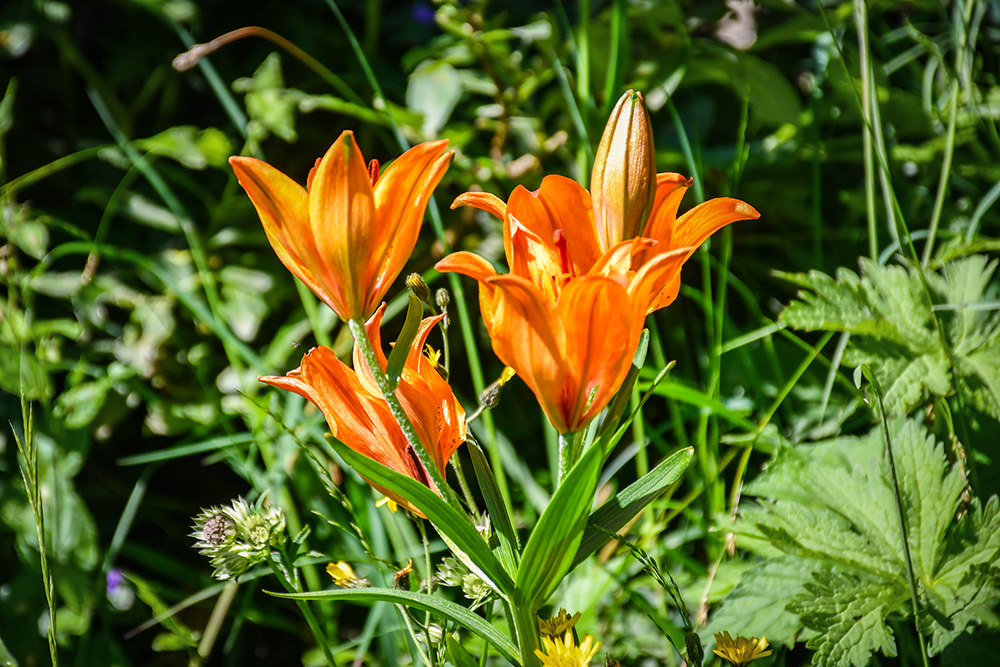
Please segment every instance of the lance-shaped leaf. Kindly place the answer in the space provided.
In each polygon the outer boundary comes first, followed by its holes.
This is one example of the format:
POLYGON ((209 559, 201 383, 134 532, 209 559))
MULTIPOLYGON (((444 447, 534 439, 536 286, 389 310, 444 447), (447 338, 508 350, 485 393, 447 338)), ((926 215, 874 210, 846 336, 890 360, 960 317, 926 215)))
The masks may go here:
POLYGON ((509 572, 516 573, 519 553, 517 538, 513 523, 491 468, 480 445, 473 437, 469 436, 466 443, 471 456, 477 480, 483 493, 485 502, 500 542, 500 555, 501 561, 509 572))
POLYGON ((406 316, 403 327, 389 355, 386 370, 386 375, 393 389, 398 385, 403 368, 410 352, 410 348, 419 330, 423 314, 423 306, 419 298, 411 294, 409 300, 406 316))
POLYGON ((330 437, 330 443, 343 460, 365 478, 378 485, 392 490, 408 500, 424 514, 455 551, 455 555, 468 566, 504 598, 509 599, 513 591, 513 582, 482 537, 465 516, 459 513, 427 486, 411 478, 396 472, 357 452, 330 437))
POLYGON ((359 588, 299 593, 281 593, 266 591, 270 596, 298 600, 348 600, 362 602, 386 601, 441 615, 477 635, 489 643, 506 658, 517 665, 520 660, 517 648, 511 640, 483 619, 466 608, 447 600, 426 594, 386 588, 359 588))
POLYGON ((516 580, 515 604, 526 606, 533 611, 537 610, 557 587, 571 566, 583 535, 588 513, 593 501, 603 459, 600 447, 595 445, 586 451, 558 488, 529 538, 519 565, 516 580))
POLYGON ((683 474, 693 458, 693 448, 688 447, 677 452, 666 459, 645 475, 629 486, 603 505, 589 517, 587 528, 573 563, 574 567, 591 555, 609 539, 608 532, 615 533, 635 517, 645 507, 683 474))

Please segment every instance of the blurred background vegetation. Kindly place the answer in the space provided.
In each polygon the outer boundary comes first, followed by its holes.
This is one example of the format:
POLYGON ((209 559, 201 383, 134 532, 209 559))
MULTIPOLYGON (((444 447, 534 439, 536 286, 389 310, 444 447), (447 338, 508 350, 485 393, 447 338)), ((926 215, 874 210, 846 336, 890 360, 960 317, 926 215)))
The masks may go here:
MULTIPOLYGON (((343 496, 331 497, 301 447, 320 452, 325 423, 310 405, 257 384, 256 376, 284 374, 316 343, 349 351, 350 335, 279 263, 225 160, 234 153, 261 156, 299 181, 343 129, 355 129, 365 157, 389 161, 407 144, 443 136, 457 152, 408 269, 452 291, 452 319, 477 347, 467 348, 454 333, 451 382, 470 412, 480 391, 502 371, 479 324, 475 285, 436 275, 429 267, 450 249, 470 249, 503 264, 500 222, 469 209, 449 211, 450 200, 470 188, 506 195, 519 183, 533 190, 549 172, 587 181, 594 149, 611 106, 627 87, 643 90, 654 128, 659 168, 696 178, 682 210, 708 197, 734 196, 753 204, 763 216, 721 232, 687 265, 679 302, 651 318, 650 374, 676 360, 607 472, 606 496, 633 480, 678 447, 695 445, 696 460, 681 483, 655 502, 631 529, 632 538, 674 575, 695 621, 714 630, 753 631, 789 648, 768 659, 772 664, 826 664, 801 643, 824 630, 784 605, 804 590, 801 578, 774 575, 770 600, 751 602, 752 569, 773 561, 775 543, 752 549, 757 532, 730 520, 754 504, 740 493, 781 498, 796 475, 770 478, 761 469, 782 451, 827 452, 829 439, 868 434, 876 421, 854 386, 852 367, 866 362, 876 370, 893 414, 910 414, 971 482, 958 504, 998 492, 1000 349, 997 320, 1000 174, 1000 3, 978 1, 849 2, 581 0, 577 3, 324 1, 274 3, 173 0, 11 0, 0 5, 0 281, 0 517, 0 649, 24 666, 47 662, 49 620, 36 527, 14 436, 25 438, 19 393, 30 403, 61 657, 77 665, 289 664, 320 659, 295 606, 260 593, 267 579, 225 593, 191 546, 190 519, 200 508, 266 492, 286 510, 291 535, 308 525, 315 559, 303 569, 309 588, 328 586, 323 563, 344 558, 375 583, 423 552, 409 520, 372 507, 376 494, 353 473, 330 467, 343 496), (170 63, 189 46, 255 24, 291 42, 291 49, 253 33, 221 47, 184 72, 170 63), (779 319, 800 288, 808 295, 779 319)), ((625 665, 680 664, 662 632, 683 644, 680 614, 629 554, 608 547, 577 570, 552 603, 584 614, 580 625, 625 665)), ((532 524, 550 489, 554 439, 529 391, 516 380, 477 427, 522 526, 532 524)), ((410 660, 394 608, 326 605, 321 614, 343 660, 394 666, 410 660)), ((987 553, 971 628, 995 625, 996 545, 987 553)), ((885 613, 900 648, 879 664, 917 664, 915 633, 904 612, 885 613)), ((995 652, 998 636, 980 628, 943 653, 946 665, 995 652)), ((402 320, 386 318, 391 340, 402 320)))

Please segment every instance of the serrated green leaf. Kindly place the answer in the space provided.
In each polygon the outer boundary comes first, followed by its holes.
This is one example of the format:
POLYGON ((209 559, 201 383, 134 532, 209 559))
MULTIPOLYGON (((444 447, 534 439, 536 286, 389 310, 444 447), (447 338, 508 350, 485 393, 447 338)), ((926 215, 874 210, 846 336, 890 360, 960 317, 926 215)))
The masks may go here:
POLYGON ((789 611, 800 615, 804 624, 820 633, 806 644, 817 651, 812 662, 817 667, 863 667, 868 664, 873 652, 878 651, 891 657, 896 655, 896 643, 891 629, 885 622, 886 612, 910 597, 905 586, 892 587, 868 576, 820 571, 813 574, 814 581, 804 584, 805 591, 788 604, 789 611))
POLYGON ((505 657, 516 664, 520 663, 518 649, 510 640, 482 618, 467 609, 447 600, 426 594, 385 588, 361 588, 357 589, 331 590, 303 593, 281 593, 266 591, 270 595, 281 598, 304 600, 350 600, 365 602, 387 601, 434 613, 439 614, 481 637, 492 645, 505 657))
POLYGON ((812 580, 811 574, 816 566, 807 560, 785 555, 760 562, 742 576, 738 584, 724 598, 721 606, 711 619, 703 634, 707 642, 717 632, 728 631, 735 635, 758 637, 765 636, 771 644, 783 644, 790 647, 798 640, 807 639, 813 635, 802 637, 798 615, 787 610, 787 603, 805 590, 803 585, 812 580))
MULTIPOLYGON (((788 609, 800 615, 802 623, 819 634, 810 645, 818 650, 814 664, 826 667, 866 664, 871 652, 895 650, 885 620, 891 614, 913 615, 902 544, 880 429, 863 438, 840 438, 816 445, 782 449, 766 473, 745 488, 745 493, 769 499, 743 512, 735 532, 751 537, 761 537, 786 554, 780 558, 812 572, 816 581, 805 585, 788 609)), ((996 582, 1000 569, 1000 503, 994 497, 983 510, 976 499, 970 504, 968 516, 956 521, 967 485, 960 467, 949 465, 942 446, 915 420, 896 419, 889 423, 902 507, 918 590, 922 631, 931 637, 932 652, 938 653, 972 624, 995 625, 998 621, 990 608, 996 596, 996 582)))
POLYGON ((58 396, 53 412, 54 416, 64 420, 67 427, 73 429, 83 428, 91 423, 97 415, 104 404, 107 393, 112 383, 107 377, 91 382, 83 382, 69 389, 58 396))
POLYGON ((863 276, 842 268, 835 279, 818 272, 778 275, 805 289, 781 314, 781 320, 792 327, 807 330, 844 331, 852 336, 841 361, 850 366, 868 364, 884 386, 886 407, 891 413, 904 414, 930 395, 947 396, 958 386, 976 408, 1000 420, 1000 314, 990 296, 997 263, 980 254, 961 258, 944 265, 940 273, 924 272, 926 288, 919 269, 881 265, 867 258, 861 260, 863 276), (940 301, 930 308, 929 298, 940 301))
POLYGON ((423 118, 421 132, 428 136, 435 135, 444 127, 462 94, 462 82, 456 69, 443 60, 429 60, 419 64, 409 78, 406 93, 406 101, 408 109, 421 114, 423 118))
POLYGON ((238 79, 232 85, 234 91, 245 93, 246 106, 250 121, 248 131, 255 140, 260 141, 272 133, 286 141, 293 142, 298 138, 295 128, 295 113, 298 103, 298 97, 294 92, 284 88, 280 57, 276 52, 272 52, 257 69, 252 76, 238 79))
POLYGON ((232 153, 232 147, 226 135, 220 130, 211 127, 203 129, 193 126, 175 126, 146 139, 137 140, 134 145, 140 150, 171 158, 191 169, 204 169, 210 166, 220 167, 225 165, 227 159, 232 153))
POLYGON ((376 484, 396 491, 424 513, 460 559, 504 597, 510 597, 514 589, 513 582, 480 534, 467 519, 450 506, 438 495, 420 482, 399 473, 355 451, 333 438, 329 438, 332 447, 347 463, 366 479, 376 484))

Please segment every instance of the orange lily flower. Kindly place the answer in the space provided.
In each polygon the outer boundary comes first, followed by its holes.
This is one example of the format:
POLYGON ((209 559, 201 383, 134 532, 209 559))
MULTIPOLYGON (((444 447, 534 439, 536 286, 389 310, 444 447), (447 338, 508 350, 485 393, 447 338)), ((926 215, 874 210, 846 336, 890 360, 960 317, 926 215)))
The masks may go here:
MULTIPOLYGON (((259 377, 259 381, 299 394, 317 406, 325 416, 333 436, 356 451, 396 471, 419 481, 437 492, 437 488, 414 453, 400 427, 393 417, 367 365, 355 347, 354 370, 341 362, 329 348, 317 347, 306 353, 300 367, 283 376, 259 377)), ((465 412, 454 396, 452 390, 421 351, 431 330, 445 315, 424 319, 411 346, 398 387, 398 396, 403 408, 442 475, 446 475, 446 466, 452 455, 466 437, 465 412)), ((365 325, 383 370, 388 362, 381 349, 379 329, 384 311, 384 303, 365 325)), ((420 516, 425 516, 407 500, 392 490, 371 484, 386 496, 420 516)))
POLYGON ((562 433, 579 431, 607 405, 627 373, 646 315, 673 302, 679 290, 681 266, 712 233, 730 222, 760 217, 754 208, 737 199, 718 198, 697 206, 680 218, 676 216, 680 200, 692 181, 677 174, 656 174, 653 189, 652 140, 641 96, 630 91, 619 102, 602 139, 592 178, 600 189, 598 214, 590 193, 571 179, 554 175, 546 176, 536 192, 517 186, 506 203, 494 195, 473 191, 459 196, 451 207, 469 205, 491 213, 503 221, 505 255, 511 273, 501 276, 487 260, 468 252, 453 253, 436 264, 437 271, 462 273, 479 281, 481 311, 497 356, 520 375, 535 394, 553 426, 562 433), (643 222, 641 236, 633 238, 643 222))
POLYGON ((351 132, 345 130, 309 173, 306 188, 265 162, 249 157, 230 157, 230 164, 258 212, 270 244, 284 265, 345 320, 367 318, 380 303, 414 248, 429 197, 449 166, 454 152, 444 153, 447 141, 428 142, 415 146, 398 158, 380 175, 377 159, 367 166, 351 132))

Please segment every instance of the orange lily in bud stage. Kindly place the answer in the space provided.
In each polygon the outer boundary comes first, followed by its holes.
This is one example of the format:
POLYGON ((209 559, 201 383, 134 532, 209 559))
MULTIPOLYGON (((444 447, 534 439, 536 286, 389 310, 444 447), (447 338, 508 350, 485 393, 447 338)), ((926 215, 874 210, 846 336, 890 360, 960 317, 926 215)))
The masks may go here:
POLYGON ((447 140, 428 142, 415 146, 398 158, 380 175, 377 159, 367 166, 351 131, 344 131, 309 173, 306 189, 266 162, 247 157, 229 158, 238 179, 255 206, 271 246, 286 267, 344 319, 365 319, 373 313, 413 251, 429 198, 451 162, 454 152, 445 152, 447 140))
MULTIPOLYGON (((438 491, 410 446, 399 425, 393 417, 369 369, 355 347, 355 371, 342 363, 329 348, 317 347, 306 353, 300 367, 283 376, 259 377, 258 381, 299 394, 317 406, 324 415, 333 435, 347 446, 395 471, 408 476, 438 491)), ((448 385, 421 351, 431 330, 445 315, 423 319, 411 346, 398 387, 400 402, 442 475, 452 455, 466 439, 465 412, 448 385)), ((379 329, 385 305, 381 305, 365 326, 384 370, 387 360, 381 349, 379 329)), ((373 484, 381 493, 420 516, 425 516, 407 500, 391 490, 373 484)))
POLYGON ((674 173, 654 174, 652 137, 641 96, 630 91, 620 100, 602 138, 592 176, 595 196, 571 179, 555 175, 546 176, 536 192, 517 186, 506 203, 494 195, 473 191, 459 196, 451 207, 469 205, 491 213, 503 221, 505 254, 510 272, 501 276, 488 261, 470 252, 455 252, 436 264, 437 271, 462 273, 479 281, 481 311, 497 356, 520 375, 535 394, 554 427, 562 434, 579 431, 607 405, 627 373, 646 315, 669 304, 677 297, 681 266, 712 233, 731 222, 760 217, 754 208, 739 200, 727 198, 709 200, 677 219, 679 201, 692 182, 674 173))

